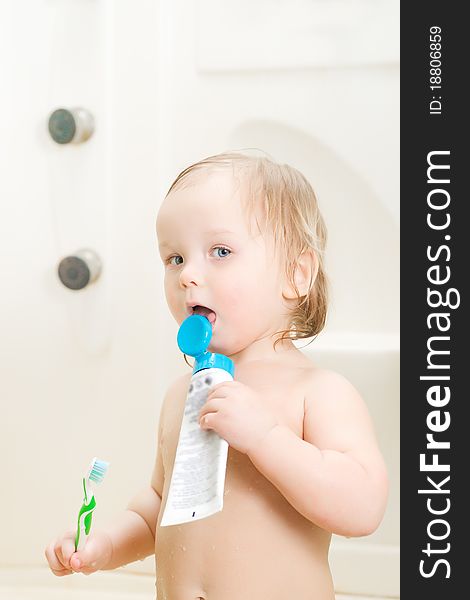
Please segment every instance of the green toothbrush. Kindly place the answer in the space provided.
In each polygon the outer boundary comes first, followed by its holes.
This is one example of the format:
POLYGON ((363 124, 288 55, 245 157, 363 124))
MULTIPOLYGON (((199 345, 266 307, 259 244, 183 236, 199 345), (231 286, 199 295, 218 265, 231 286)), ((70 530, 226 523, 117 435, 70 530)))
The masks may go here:
POLYGON ((75 551, 82 549, 90 532, 92 520, 92 514, 96 506, 94 494, 94 484, 100 484, 105 476, 110 464, 94 457, 86 475, 82 480, 83 485, 84 497, 82 505, 78 515, 77 531, 75 541, 75 551))

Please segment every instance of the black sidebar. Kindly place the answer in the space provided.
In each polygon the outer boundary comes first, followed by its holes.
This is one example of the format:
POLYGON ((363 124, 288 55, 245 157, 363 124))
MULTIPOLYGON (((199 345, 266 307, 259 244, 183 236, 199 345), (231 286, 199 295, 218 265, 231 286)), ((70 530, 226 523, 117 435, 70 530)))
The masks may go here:
POLYGON ((470 26, 463 13, 465 4, 429 0, 425 3, 401 3, 401 373, 401 600, 443 600, 470 596, 470 555, 467 546, 470 486, 465 485, 470 479, 470 430, 467 418, 470 395, 468 391, 470 376, 468 311, 468 281, 470 274, 470 232, 467 226, 470 200, 465 183, 470 175, 468 146, 470 137, 468 94, 470 26))

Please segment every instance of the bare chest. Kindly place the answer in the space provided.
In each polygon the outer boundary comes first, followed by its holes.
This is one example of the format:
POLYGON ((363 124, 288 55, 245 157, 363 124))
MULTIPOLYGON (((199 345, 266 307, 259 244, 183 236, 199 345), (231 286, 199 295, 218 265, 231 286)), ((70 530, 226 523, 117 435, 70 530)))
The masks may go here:
MULTIPOLYGON (((200 598, 207 600, 223 597, 231 600, 242 596, 249 580, 253 598, 265 597, 268 581, 272 599, 289 597, 312 598, 312 581, 325 582, 327 593, 316 597, 330 599, 330 578, 327 559, 329 536, 298 513, 270 481, 257 470, 246 455, 229 448, 224 493, 224 509, 208 518, 178 526, 157 527, 156 543, 157 585, 160 595, 182 600, 200 598), (275 569, 281 555, 290 557, 286 567, 290 575, 275 569), (293 590, 290 581, 294 581, 297 588, 293 590), (318 578, 311 578, 316 571, 318 578)), ((303 432, 304 399, 300 373, 275 372, 271 368, 255 372, 237 372, 237 380, 254 388, 279 421, 302 439, 303 432)), ((165 473, 162 507, 166 500, 178 439, 185 399, 179 399, 180 406, 176 404, 170 419, 168 414, 163 427, 161 447, 165 473)))
MULTIPOLYGON (((301 371, 282 372, 272 367, 262 367, 257 370, 252 368, 248 370, 241 370, 236 373, 237 380, 255 390, 267 409, 273 413, 279 423, 288 427, 299 437, 303 439, 304 399, 301 378, 301 371)), ((164 419, 160 443, 165 476, 165 492, 168 485, 174 462, 186 397, 182 397, 174 399, 164 419)), ((243 460, 238 452, 232 451, 227 466, 227 475, 237 477, 252 464, 249 459, 243 460), (239 455, 239 459, 234 463, 231 459, 235 454, 239 455), (245 468, 240 468, 243 463, 245 468)))

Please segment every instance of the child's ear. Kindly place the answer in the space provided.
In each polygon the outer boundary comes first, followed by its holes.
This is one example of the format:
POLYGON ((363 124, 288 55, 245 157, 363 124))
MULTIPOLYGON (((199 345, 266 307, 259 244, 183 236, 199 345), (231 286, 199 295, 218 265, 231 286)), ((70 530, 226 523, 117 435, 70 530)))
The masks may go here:
MULTIPOLYGON (((306 250, 298 258, 294 274, 294 281, 300 297, 306 296, 309 290, 310 282, 314 282, 316 278, 318 270, 318 262, 315 253, 311 250, 306 250)), ((296 291, 291 282, 286 278, 283 291, 283 295, 285 299, 297 299, 298 297, 296 291)))

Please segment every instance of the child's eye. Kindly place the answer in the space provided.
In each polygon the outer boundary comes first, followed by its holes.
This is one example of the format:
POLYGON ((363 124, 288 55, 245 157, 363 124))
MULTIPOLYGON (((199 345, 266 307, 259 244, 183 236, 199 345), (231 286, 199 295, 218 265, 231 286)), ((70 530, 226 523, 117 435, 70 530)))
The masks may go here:
POLYGON ((212 252, 216 252, 216 257, 219 258, 224 258, 230 255, 232 251, 225 247, 219 246, 214 248, 213 248, 212 252))
POLYGON ((173 255, 166 259, 166 264, 177 266, 181 265, 183 260, 181 256, 177 255, 173 255), (178 262, 176 259, 181 259, 181 262, 178 262), (177 262, 173 262, 174 258, 176 261, 177 262))

